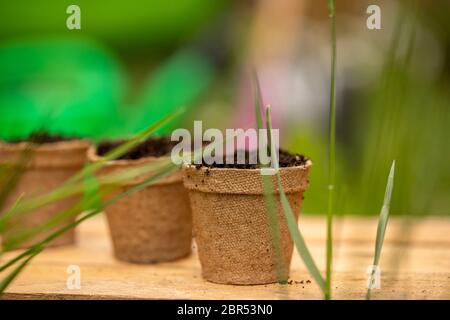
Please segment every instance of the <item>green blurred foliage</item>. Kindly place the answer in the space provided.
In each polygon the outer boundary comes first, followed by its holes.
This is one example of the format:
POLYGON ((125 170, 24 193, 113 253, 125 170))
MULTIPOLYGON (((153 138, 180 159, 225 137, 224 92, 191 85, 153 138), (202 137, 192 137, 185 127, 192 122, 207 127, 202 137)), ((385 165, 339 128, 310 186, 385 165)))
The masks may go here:
POLYGON ((77 4, 81 10, 81 30, 84 36, 94 37, 100 41, 128 48, 134 48, 151 46, 168 46, 173 47, 174 43, 198 30, 208 20, 222 9, 226 2, 222 0, 186 0, 156 1, 135 0, 131 1, 113 0, 108 1, 94 0, 79 0, 75 2, 66 0, 57 1, 51 0, 30 1, 24 0, 0 1, 0 20, 2 24, 0 31, 0 38, 8 38, 22 36, 67 35, 66 19, 69 15, 65 11, 70 4, 77 4))
MULTIPOLYGON (((142 0, 132 2, 87 0, 77 1, 82 13, 82 31, 67 31, 66 24, 68 1, 21 1, 0 2, 0 41, 0 137, 8 139, 25 137, 35 130, 43 128, 51 132, 92 137, 96 139, 130 136, 180 106, 188 107, 186 117, 161 129, 158 133, 166 134, 179 125, 189 127, 193 120, 203 119, 206 127, 218 127, 231 120, 235 98, 238 67, 242 57, 235 57, 234 65, 219 75, 210 58, 198 47, 186 41, 226 6, 226 1, 180 0, 148 3, 142 0), (138 70, 145 75, 137 87, 137 94, 131 101, 127 100, 130 76, 122 65, 131 62, 118 59, 98 42, 134 54, 145 51, 141 56, 145 61, 147 49, 151 52, 170 50, 152 69, 138 70), (23 39, 32 36, 35 40, 23 39)), ((450 123, 450 25, 447 18, 449 2, 441 1, 439 6, 427 5, 418 18, 418 23, 429 27, 442 47, 444 62, 441 76, 431 81, 413 64, 415 51, 398 56, 395 41, 385 58, 385 63, 378 82, 353 96, 351 105, 347 106, 351 116, 338 120, 337 145, 336 206, 338 213, 379 214, 390 163, 395 159, 397 164, 391 214, 450 214, 450 149, 448 138, 450 123)), ((325 125, 319 128, 290 123, 286 129, 286 147, 309 156, 313 162, 309 188, 305 194, 304 211, 310 213, 325 213, 327 208, 327 153, 328 133, 325 125)), ((392 34, 394 39, 407 39, 401 28, 392 34)), ((417 48, 423 58, 427 53, 427 48, 417 48)), ((209 37, 209 42, 219 42, 215 37, 209 37)), ((242 53, 242 42, 236 52, 242 53)), ((141 67, 141 60, 135 63, 141 67)))
POLYGON ((349 177, 355 184, 355 191, 359 191, 355 204, 355 211, 373 213, 378 210, 380 204, 373 200, 374 195, 382 194, 385 182, 382 172, 387 172, 391 159, 395 159, 397 164, 395 186, 391 208, 393 213, 418 215, 427 214, 450 214, 450 146, 448 140, 448 129, 450 125, 450 115, 449 111, 450 91, 434 83, 427 83, 420 78, 411 76, 410 69, 394 63, 389 71, 388 79, 369 92, 365 100, 368 105, 366 112, 358 115, 358 132, 364 133, 354 137, 355 146, 361 153, 351 152, 357 156, 360 170, 349 177))
POLYGON ((42 129, 52 133, 57 133, 69 135, 90 136, 108 130, 108 123, 117 117, 118 108, 123 98, 125 87, 125 77, 117 61, 103 48, 90 41, 70 39, 43 39, 28 41, 19 41, 6 44, 0 48, 0 136, 6 139, 25 138, 34 131, 42 129))
MULTIPOLYGON (((215 70, 211 62, 198 50, 191 48, 179 51, 164 64, 153 71, 149 78, 145 81, 141 96, 138 99, 133 106, 126 106, 121 109, 121 118, 126 119, 125 123, 129 126, 130 132, 124 131, 122 127, 116 126, 120 131, 120 135, 134 134, 142 130, 167 114, 182 106, 191 109, 195 107, 194 103, 202 96, 211 84, 215 70)), ((159 134, 169 134, 175 129, 179 127, 183 119, 181 118, 160 128, 157 132, 159 134)))
MULTIPOLYGON (((214 66, 201 51, 191 48, 181 50, 163 62, 145 79, 137 99, 131 105, 124 103, 127 79, 119 63, 103 48, 89 41, 72 39, 42 40, 36 41, 23 41, 6 45, 0 48, 0 134, 0 138, 7 139, 27 138, 33 131, 43 130, 50 133, 88 137, 96 139, 131 136, 179 107, 193 107, 196 100, 208 87, 213 78, 214 66)), ((167 134, 180 123, 174 122, 158 130, 158 134, 167 134)))
MULTIPOLYGON (((339 105, 338 111, 342 112, 342 108, 348 108, 338 125, 337 146, 337 193, 336 206, 338 214, 354 214, 375 215, 379 213, 386 184, 386 175, 393 160, 396 161, 395 182, 391 205, 391 214, 421 216, 429 214, 436 215, 450 215, 450 144, 449 139, 450 117, 450 50, 444 50, 444 67, 434 79, 426 75, 427 61, 421 61, 419 57, 426 56, 427 48, 418 47, 415 42, 415 30, 423 23, 429 23, 431 14, 438 20, 441 14, 433 10, 418 17, 408 10, 400 13, 397 30, 393 33, 391 47, 384 58, 384 63, 378 81, 358 93, 352 93, 351 105, 339 105), (398 42, 406 40, 406 46, 400 46, 398 42)), ((327 136, 321 131, 303 127, 291 129, 290 147, 295 151, 302 152, 310 156, 314 164, 311 173, 310 186, 305 194, 304 211, 310 213, 326 213, 327 161, 327 136)), ((450 48, 450 39, 447 31, 450 25, 445 19, 432 24, 441 26, 436 34, 444 48, 450 48)))
MULTIPOLYGON (((170 3, 138 1, 126 2, 113 0, 106 2, 95 0, 75 2, 81 9, 81 30, 68 30, 66 26, 67 8, 73 2, 45 0, 37 2, 19 1, 0 3, 0 20, 3 24, 0 33, 0 137, 7 139, 25 138, 33 131, 39 130, 68 135, 85 136, 97 139, 128 136, 135 133, 180 106, 190 107, 209 85, 214 73, 213 66, 205 53, 190 45, 182 45, 185 39, 189 39, 214 18, 225 5, 225 1, 189 0, 175 0, 170 3), (112 53, 99 42, 127 54, 131 52, 140 59, 147 57, 151 60, 168 50, 175 52, 156 62, 156 68, 140 62, 147 70, 139 70, 145 77, 135 89, 128 86, 130 76, 112 53), (131 101, 127 100, 130 89, 138 92, 131 101)), ((159 134, 167 133, 170 127, 160 129, 159 134)))

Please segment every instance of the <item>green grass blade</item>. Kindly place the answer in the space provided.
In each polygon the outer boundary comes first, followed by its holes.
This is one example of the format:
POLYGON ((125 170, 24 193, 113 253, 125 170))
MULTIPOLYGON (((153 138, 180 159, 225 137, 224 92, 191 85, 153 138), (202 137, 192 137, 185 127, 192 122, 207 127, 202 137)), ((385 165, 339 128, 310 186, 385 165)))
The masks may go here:
POLYGON ((42 246, 56 238, 61 235, 65 232, 75 227, 82 222, 87 219, 102 211, 107 207, 115 203, 131 193, 137 192, 161 178, 165 176, 179 168, 177 166, 170 164, 141 183, 134 186, 105 202, 102 206, 87 211, 83 216, 83 217, 61 228, 50 235, 40 242, 34 245, 21 254, 4 265, 0 266, 0 272, 4 271, 7 268, 16 262, 32 252, 36 247, 42 246))
POLYGON ((327 2, 329 13, 330 11, 330 15, 335 12, 335 0, 328 0, 327 2))
MULTIPOLYGON (((27 229, 7 238, 2 244, 4 252, 5 251, 15 250, 20 244, 42 232, 53 229, 68 219, 78 214, 83 211, 83 208, 92 208, 98 200, 98 194, 93 194, 89 197, 87 197, 82 201, 76 203, 72 206, 58 213, 40 225, 27 229)), ((109 192, 117 191, 120 187, 122 182, 127 181, 133 178, 149 172, 149 170, 165 169, 165 167, 169 165, 170 160, 163 160, 156 163, 145 164, 139 167, 125 170, 118 175, 117 173, 113 173, 98 179, 98 186, 103 188, 108 187, 109 192)))
POLYGON ((20 154, 20 156, 16 163, 12 165, 4 164, 0 164, 0 173, 1 171, 0 180, 0 207, 2 207, 4 203, 7 199, 10 193, 13 191, 17 184, 26 167, 31 159, 34 151, 34 144, 27 144, 24 150, 20 154))
MULTIPOLYGON (((392 163, 387 181, 382 209, 381 210, 378 222, 377 231, 373 264, 374 267, 370 276, 370 283, 374 282, 374 278, 376 270, 375 270, 379 265, 383 243, 384 242, 385 234, 389 218, 390 206, 391 198, 394 184, 395 166, 395 159, 392 163)), ((366 299, 371 299, 371 288, 369 287, 366 295, 366 299)))
POLYGON ((43 250, 41 249, 37 249, 15 269, 13 271, 0 281, 0 294, 4 292, 9 285, 20 273, 31 260, 38 254, 43 250))
POLYGON ((336 27, 335 4, 335 0, 328 0, 328 9, 331 22, 331 63, 330 96, 329 121, 329 147, 328 154, 329 160, 328 167, 329 165, 328 176, 328 199, 327 222, 326 251, 326 276, 325 299, 331 299, 331 287, 333 248, 333 224, 334 202, 335 176, 335 93, 336 71, 336 27))
POLYGON ((322 276, 314 260, 298 227, 298 225, 291 207, 282 186, 281 179, 279 173, 277 173, 278 179, 278 187, 280 194, 280 199, 286 219, 291 236, 295 244, 297 250, 309 272, 322 291, 325 292, 325 281, 322 276))
MULTIPOLYGON (((12 208, 13 208, 20 202, 24 195, 23 193, 20 195, 19 196, 11 207, 12 208)), ((3 254, 4 250, 2 246, 3 246, 3 243, 0 243, 0 259, 2 254, 3 254)), ((0 231, 0 235, 1 237, 1 233, 0 231)))
POLYGON ((30 211, 63 199, 80 193, 84 191, 84 186, 76 183, 84 180, 87 175, 91 175, 96 171, 102 167, 109 161, 115 159, 125 153, 139 143, 147 138, 159 128, 175 117, 182 113, 184 109, 182 108, 169 114, 128 141, 114 149, 104 156, 100 161, 87 165, 76 174, 67 180, 64 184, 52 191, 46 194, 21 201, 21 203, 16 206, 5 211, 0 217, 0 230, 4 229, 6 224, 14 215, 25 214, 30 211))
MULTIPOLYGON (((270 177, 266 175, 262 175, 262 180, 266 210, 273 251, 274 251, 274 261, 278 282, 282 284, 287 282, 288 276, 284 271, 284 262, 281 250, 281 244, 278 220, 277 215, 277 210, 274 193, 274 189, 270 177)), ((258 76, 255 69, 253 72, 254 103, 254 107, 256 126, 258 130, 263 129, 262 116, 261 117, 262 109, 262 98, 258 76)), ((259 157, 257 157, 258 161, 259 157)))
POLYGON ((264 198, 267 214, 269 225, 270 233, 272 241, 272 245, 274 252, 274 261, 277 275, 277 279, 279 283, 285 283, 288 279, 288 275, 284 271, 284 262, 281 250, 281 242, 279 229, 279 225, 277 217, 277 210, 274 193, 274 188, 270 176, 266 175, 262 175, 263 188, 264 192, 264 198))
MULTIPOLYGON (((102 159, 102 161, 105 162, 116 159, 141 142, 146 139, 158 129, 170 121, 184 112, 184 108, 180 108, 167 115, 153 124, 149 127, 141 132, 131 139, 110 151, 102 159)), ((101 166, 99 163, 98 165, 100 168, 101 166)), ((95 168, 97 166, 91 166, 95 168)))
POLYGON ((253 78, 254 86, 253 84, 254 96, 254 108, 256 124, 258 130, 263 128, 263 127, 262 114, 261 116, 263 104, 262 95, 260 87, 260 84, 258 76, 256 70, 254 70, 253 73, 253 78))
POLYGON ((108 206, 113 204, 130 194, 137 192, 141 190, 147 186, 152 184, 156 181, 170 174, 179 169, 179 166, 176 165, 172 163, 170 163, 165 167, 160 170, 151 177, 147 179, 143 182, 132 187, 128 189, 119 195, 112 199, 106 202, 105 206, 108 206))
POLYGON ((40 252, 44 249, 49 242, 88 219, 101 212, 108 206, 113 204, 132 193, 137 192, 156 181, 180 168, 171 163, 170 164, 139 184, 130 188, 109 200, 105 202, 103 206, 100 206, 87 212, 80 218, 56 231, 41 241, 9 261, 0 267, 0 272, 2 272, 24 258, 27 258, 23 262, 1 281, 0 294, 4 292, 4 291, 12 281, 31 260, 40 252))
MULTIPOLYGON (((277 170, 277 181, 281 204, 291 236, 297 250, 309 272, 322 291, 325 292, 325 282, 312 256, 300 231, 292 209, 283 188, 280 174, 277 170)), ((266 111, 267 128, 269 136, 272 137, 272 125, 271 120, 270 107, 268 107, 266 111)), ((279 169, 277 154, 274 149, 276 147, 272 144, 271 153, 275 158, 274 164, 275 169, 279 169)))

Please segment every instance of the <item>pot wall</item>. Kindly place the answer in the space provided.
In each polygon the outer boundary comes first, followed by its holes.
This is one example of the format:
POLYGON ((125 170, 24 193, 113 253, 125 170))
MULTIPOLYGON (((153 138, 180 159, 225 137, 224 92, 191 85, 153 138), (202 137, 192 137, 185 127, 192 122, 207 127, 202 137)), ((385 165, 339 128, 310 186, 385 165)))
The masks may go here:
MULTIPOLYGON (((84 140, 71 140, 32 146, 29 161, 24 172, 21 174, 16 186, 8 196, 3 206, 3 209, 10 208, 20 196, 28 197, 41 195, 50 192, 58 187, 69 178, 82 169, 86 161, 86 152, 89 146, 89 142, 84 140)), ((5 241, 14 234, 31 228, 43 223, 57 214, 77 203, 81 199, 78 197, 71 197, 48 205, 16 218, 13 221, 15 231, 6 232, 3 236, 5 241)), ((0 162, 3 164, 12 164, 17 163, 27 148, 27 143, 21 143, 11 144, 2 142, 0 145, 0 162)), ((73 244, 75 240, 75 231, 72 229, 51 242, 47 247, 53 247, 63 245, 73 244)), ((71 217, 66 220, 56 228, 48 232, 42 233, 35 237, 22 243, 20 247, 27 247, 47 237, 50 233, 63 225, 74 221, 76 217, 71 217)))
MULTIPOLYGON (((211 169, 189 166, 184 169, 185 177, 185 186, 189 189, 189 193, 193 215, 194 232, 201 264, 203 277, 207 280, 215 283, 248 285, 271 283, 288 280, 290 265, 293 249, 293 245, 279 199, 279 195, 275 194, 277 206, 277 221, 279 226, 280 248, 278 253, 281 257, 281 268, 277 268, 277 253, 274 249, 262 184, 262 179, 258 170, 250 169, 211 169)), ((297 218, 300 211, 303 193, 306 188, 309 169, 310 164, 305 167, 301 167, 281 169, 282 182, 290 204, 297 218)))
MULTIPOLYGON (((175 260, 189 255, 191 250, 192 234, 192 219, 188 195, 183 185, 182 173, 177 171, 161 179, 139 191, 126 196, 114 204, 107 207, 105 211, 116 258, 123 261, 135 263, 152 263, 175 260)), ((100 175, 128 169, 163 159, 150 157, 136 160, 123 160, 111 161, 99 171, 100 175)), ((123 185, 118 192, 122 192, 145 179, 142 175, 123 185)), ((95 148, 91 147, 87 155, 92 162, 100 159, 95 152, 95 148)))

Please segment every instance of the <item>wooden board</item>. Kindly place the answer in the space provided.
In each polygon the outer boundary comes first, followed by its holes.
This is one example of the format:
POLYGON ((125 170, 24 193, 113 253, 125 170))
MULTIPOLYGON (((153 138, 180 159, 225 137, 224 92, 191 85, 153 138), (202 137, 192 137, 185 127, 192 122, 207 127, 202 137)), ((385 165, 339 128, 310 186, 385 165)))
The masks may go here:
MULTIPOLYGON (((169 299, 322 299, 321 292, 312 280, 297 253, 294 253, 291 275, 292 283, 286 285, 240 286, 221 285, 209 283, 202 279, 200 267, 194 247, 192 256, 176 262, 153 265, 136 265, 119 262, 113 258, 106 224, 103 215, 85 222, 78 230, 78 242, 76 246, 46 250, 37 257, 12 284, 1 298, 6 299, 116 299, 120 298, 169 299), (68 275, 66 271, 69 265, 78 265, 81 271, 81 289, 68 289, 66 283, 68 275)), ((381 261, 381 289, 373 291, 373 299, 450 299, 450 218, 428 218, 420 220, 409 220, 393 217, 389 223, 381 261)), ((367 279, 366 269, 372 263, 377 220, 372 218, 344 217, 335 220, 335 253, 333 283, 333 299, 364 299, 367 279)), ((323 217, 303 216, 300 221, 300 226, 318 266, 324 266, 325 240, 325 221, 323 217)), ((3 262, 17 253, 9 253, 2 257, 3 262)))

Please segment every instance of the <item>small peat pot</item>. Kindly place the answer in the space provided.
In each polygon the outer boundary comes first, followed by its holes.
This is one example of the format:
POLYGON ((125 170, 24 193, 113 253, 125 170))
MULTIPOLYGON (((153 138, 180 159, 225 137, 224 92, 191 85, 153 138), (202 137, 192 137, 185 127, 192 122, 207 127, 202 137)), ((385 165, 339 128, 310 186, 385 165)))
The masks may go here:
MULTIPOLYGON (((227 165, 211 166, 203 165, 189 165, 184 168, 184 184, 189 193, 193 217, 193 227, 202 269, 202 274, 205 279, 214 283, 246 285, 264 284, 287 280, 293 251, 293 244, 279 199, 279 194, 276 190, 274 196, 277 209, 277 219, 280 237, 279 254, 274 248, 266 205, 261 170, 254 165, 227 165), (276 256, 281 256, 281 270, 277 265, 276 256)), ((308 175, 311 162, 303 156, 293 155, 280 150, 280 173, 283 187, 289 202, 297 218, 299 213, 303 195, 308 183, 308 175)), ((276 176, 271 176, 275 191, 276 189, 276 176)))
MULTIPOLYGON (((191 250, 192 232, 192 221, 188 195, 183 185, 183 176, 180 170, 166 176, 137 192, 128 195, 105 209, 115 256, 119 260, 133 263, 146 264, 175 260, 189 255, 191 250)), ((109 162, 100 170, 99 174, 105 174, 133 168, 145 164, 160 160, 172 151, 173 144, 168 138, 150 138, 133 148, 118 159, 109 162)), ((88 152, 88 158, 92 161, 97 161, 109 151, 118 146, 122 141, 117 142, 104 142, 95 147, 91 147, 88 152)), ((148 176, 144 175, 122 184, 117 192, 122 192, 143 181, 148 176)))
MULTIPOLYGON (((38 139, 39 143, 32 143, 28 141, 6 142, 0 142, 0 162, 4 165, 13 166, 24 166, 23 171, 19 173, 15 185, 9 194, 3 206, 3 210, 10 208, 20 196, 29 197, 43 195, 59 187, 69 178, 82 169, 86 162, 86 152, 91 142, 87 140, 68 139, 56 136, 40 135, 38 139)), ((18 234, 44 223, 57 214, 71 207, 81 200, 79 196, 73 196, 47 205, 28 213, 13 218, 11 231, 5 231, 3 242, 18 234)), ((69 218, 53 229, 43 232, 38 235, 23 242, 20 247, 27 247, 45 238, 57 229, 75 220, 75 216, 69 218)), ((75 230, 71 229, 49 243, 48 247, 52 247, 73 244, 75 240, 75 230)))

